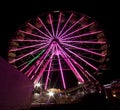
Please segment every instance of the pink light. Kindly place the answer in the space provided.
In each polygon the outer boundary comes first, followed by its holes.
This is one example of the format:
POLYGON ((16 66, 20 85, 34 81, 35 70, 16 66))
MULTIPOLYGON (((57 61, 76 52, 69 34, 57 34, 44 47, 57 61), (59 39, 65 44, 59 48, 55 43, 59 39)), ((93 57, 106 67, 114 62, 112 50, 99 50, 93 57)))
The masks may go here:
POLYGON ((22 59, 22 58, 26 57, 31 54, 33 55, 34 53, 42 49, 47 47, 48 43, 47 45, 41 47, 30 52, 22 56, 11 61, 8 63, 13 63, 17 61, 22 59))
POLYGON ((84 18, 84 16, 77 21, 75 22, 77 23, 75 23, 62 34, 58 37, 62 37, 64 35, 70 30, 77 24, 84 18))
POLYGON ((35 68, 35 66, 33 66, 33 67, 30 71, 27 76, 29 77, 34 70, 35 68))
POLYGON ((19 32, 29 35, 33 36, 44 39, 48 40, 48 38, 35 34, 34 34, 20 30, 19 31, 19 32))
POLYGON ((49 14, 49 17, 52 30, 53 36, 54 38, 55 36, 55 34, 53 26, 53 22, 51 18, 51 14, 49 14))
POLYGON ((61 19, 62 13, 59 14, 58 26, 57 24, 56 37, 58 34, 58 32, 61 19))
POLYGON ((67 38, 62 39, 65 40, 66 40, 78 38, 85 36, 97 34, 103 32, 101 31, 95 31, 97 32, 92 32, 79 35, 75 36, 71 36, 67 38))
POLYGON ((39 44, 28 46, 23 46, 25 47, 12 49, 11 48, 10 52, 23 50, 24 49, 32 48, 37 47, 39 48, 41 46, 45 46, 47 44, 45 43, 41 43, 39 44))
MULTIPOLYGON (((22 71, 29 66, 28 62, 20 71, 22 71)), ((36 65, 38 65, 39 61, 38 59, 36 62, 36 65)))
POLYGON ((48 81, 50 73, 51 63, 52 65, 52 59, 53 55, 51 55, 49 67, 47 77, 45 85, 45 91, 47 89, 48 81))
POLYGON ((61 30, 57 36, 58 38, 60 35, 61 34, 68 23, 73 15, 73 13, 72 13, 69 18, 66 22, 61 30))
MULTIPOLYGON (((56 72, 60 70, 59 68, 58 68, 51 69, 51 73, 53 71, 57 71, 56 72)), ((70 70, 70 68, 63 68, 64 71, 70 70)), ((44 70, 47 71, 49 70, 44 70)))
POLYGON ((62 57, 66 62, 73 72, 77 78, 80 82, 84 82, 84 80, 78 72, 77 70, 73 65, 70 60, 67 56, 67 53, 58 45, 61 50, 61 54, 60 54, 62 57))
POLYGON ((62 54, 61 55, 66 62, 73 72, 77 78, 80 82, 84 82, 83 78, 82 78, 76 69, 68 58, 69 57, 67 57, 62 54))
MULTIPOLYGON (((41 57, 36 61, 36 64, 34 65, 34 68, 32 67, 28 71, 27 73, 30 72, 29 75, 33 72, 34 69, 35 69, 35 72, 34 73, 36 73, 36 71, 38 71, 39 68, 41 66, 37 67, 38 65, 40 65, 41 61, 43 59, 43 57, 41 57), (36 68, 35 67, 36 67, 36 68), (37 69, 36 69, 37 68, 37 69)), ((22 70, 25 69, 28 65, 26 65, 22 70)))
POLYGON ((36 74, 38 70, 45 59, 48 55, 52 47, 52 44, 50 44, 49 47, 41 57, 39 60, 39 64, 37 65, 39 65, 36 70, 35 72, 36 74))
POLYGON ((64 43, 62 43, 62 44, 73 48, 87 52, 92 54, 100 56, 105 57, 105 55, 92 51, 84 48, 82 48, 68 44, 64 43))
MULTIPOLYGON (((17 67, 17 69, 22 67, 28 63, 28 61, 24 62, 20 65, 17 67)), ((21 70, 21 69, 20 68, 20 70, 21 70)))
POLYGON ((87 76, 86 77, 90 80, 88 76, 90 76, 92 79, 97 80, 91 75, 90 74, 87 70, 83 70, 85 69, 77 62, 72 58, 69 56, 74 63, 75 64, 76 64, 83 74, 87 74, 87 76))
POLYGON ((50 59, 48 60, 47 61, 42 69, 41 71, 40 69, 40 71, 36 78, 34 82, 34 84, 38 83, 38 82, 40 79, 45 70, 48 65, 50 61, 50 59))
POLYGON ((66 50, 67 50, 78 58, 87 64, 91 67, 96 70, 98 70, 98 69, 87 61, 85 60, 84 59, 73 52, 66 48, 66 50))
POLYGON ((49 41, 47 40, 34 40, 28 39, 30 40, 26 39, 12 39, 12 41, 25 42, 35 42, 44 43, 49 41))
POLYGON ((85 73, 87 73, 87 75, 91 77, 95 82, 96 80, 86 69, 85 73))
POLYGON ((59 55, 56 56, 58 56, 58 60, 60 69, 62 80, 64 89, 66 89, 66 86, 64 78, 63 73, 62 67, 59 55))
MULTIPOLYGON (((36 60, 36 70, 35 73, 37 73, 38 69, 40 68, 41 65, 41 60, 43 59, 44 55, 47 55, 46 53, 43 54, 42 57, 40 57, 38 60, 36 60), (39 66, 38 65, 39 65, 39 66), (38 67, 37 66, 38 66, 38 67)), ((28 67, 28 64, 22 68, 21 71, 24 70, 26 67, 28 67)))
POLYGON ((73 43, 86 44, 106 44, 106 42, 102 42, 96 41, 97 42, 93 41, 74 41, 70 40, 72 41, 61 41, 64 43, 73 43))
POLYGON ((38 19, 41 23, 50 36, 52 37, 52 35, 45 25, 42 20, 38 17, 38 19))
POLYGON ((74 64, 75 64, 84 76, 89 80, 91 79, 85 74, 83 67, 79 64, 72 58, 69 56, 74 64))
POLYGON ((81 54, 80 57, 88 59, 95 62, 100 62, 95 59, 96 58, 90 57, 88 57, 84 55, 81 54))
POLYGON ((28 68, 28 64, 26 64, 21 70, 20 68, 20 72, 23 71, 27 66, 28 68))
POLYGON ((77 32, 90 26, 94 24, 94 22, 93 22, 89 24, 84 26, 81 28, 76 29, 75 31, 71 32, 70 33, 65 35, 63 34, 59 37, 64 38, 71 35, 72 34, 76 33, 77 32))
POLYGON ((50 38, 50 36, 46 34, 42 31, 31 24, 29 22, 28 25, 29 25, 33 28, 37 30, 37 31, 41 33, 45 36, 49 38, 50 38))
POLYGON ((25 73, 25 75, 29 76, 30 73, 31 75, 31 73, 34 69, 35 68, 33 64, 25 73))

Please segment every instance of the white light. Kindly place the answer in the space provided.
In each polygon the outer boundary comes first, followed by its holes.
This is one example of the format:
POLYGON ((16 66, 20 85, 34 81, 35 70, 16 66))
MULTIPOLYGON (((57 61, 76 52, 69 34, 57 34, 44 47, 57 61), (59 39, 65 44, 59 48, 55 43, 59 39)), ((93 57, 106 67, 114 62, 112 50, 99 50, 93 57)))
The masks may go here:
POLYGON ((106 84, 102 86, 106 87, 104 88, 111 88, 111 84, 106 84))
POLYGON ((37 83, 33 86, 38 88, 41 87, 40 81, 39 83, 37 83))
POLYGON ((59 12, 59 10, 55 10, 57 11, 53 11, 55 12, 59 12))
POLYGON ((106 99, 108 99, 108 96, 106 96, 106 99))
POLYGON ((35 96, 39 96, 41 94, 37 93, 34 93, 35 96))
POLYGON ((116 97, 116 94, 113 94, 113 97, 116 97))
POLYGON ((82 82, 78 82, 78 84, 84 84, 82 82))
POLYGON ((54 96, 54 93, 50 91, 48 94, 51 98, 52 97, 54 96))

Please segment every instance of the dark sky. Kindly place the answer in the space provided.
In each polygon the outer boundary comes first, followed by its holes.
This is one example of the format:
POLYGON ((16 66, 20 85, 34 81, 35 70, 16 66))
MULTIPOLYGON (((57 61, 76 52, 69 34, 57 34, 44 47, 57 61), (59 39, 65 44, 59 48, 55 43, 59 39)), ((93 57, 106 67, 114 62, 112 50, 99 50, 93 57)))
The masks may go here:
POLYGON ((42 13, 55 10, 66 10, 77 11, 81 13, 83 13, 91 17, 99 22, 105 31, 106 33, 106 35, 111 47, 111 60, 110 65, 111 63, 111 69, 107 72, 105 76, 104 76, 106 81, 108 78, 109 80, 114 79, 116 79, 120 77, 120 64, 119 66, 120 59, 120 55, 119 51, 120 45, 119 40, 118 40, 120 36, 118 28, 120 29, 120 27, 118 23, 119 21, 119 14, 120 16, 119 10, 117 6, 117 3, 113 2, 111 2, 108 0, 39 0, 39 2, 38 2, 34 0, 29 0, 28 2, 24 0, 24 2, 20 1, 16 1, 12 2, 9 3, 5 2, 0 3, 0 56, 3 56, 1 57, 6 58, 6 54, 9 40, 10 40, 13 34, 18 28, 21 25, 31 18, 36 16, 42 13))

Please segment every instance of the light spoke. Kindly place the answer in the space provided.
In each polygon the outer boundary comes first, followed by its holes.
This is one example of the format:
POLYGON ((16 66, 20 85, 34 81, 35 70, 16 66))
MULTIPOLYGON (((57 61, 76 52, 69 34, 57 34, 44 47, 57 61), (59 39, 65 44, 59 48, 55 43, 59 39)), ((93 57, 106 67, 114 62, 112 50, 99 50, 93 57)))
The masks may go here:
POLYGON ((76 25, 82 20, 83 20, 84 16, 81 18, 69 28, 62 34, 59 36, 62 37, 63 36, 76 25))
POLYGON ((36 27, 29 23, 27 24, 29 25, 33 28, 37 30, 37 31, 41 33, 45 36, 49 38, 50 38, 50 36, 46 34, 42 31, 36 27))
POLYGON ((42 20, 38 17, 38 19, 41 23, 50 36, 52 37, 52 35, 45 25, 42 20))
POLYGON ((83 44, 106 44, 106 42, 93 41, 61 41, 64 43, 70 43, 83 44))
POLYGON ((60 13, 59 16, 57 27, 56 34, 57 37, 58 33, 58 32, 60 24, 62 13, 60 13))
POLYGON ((23 58, 29 56, 27 55, 31 55, 35 53, 35 52, 39 52, 38 51, 47 47, 47 45, 43 46, 32 51, 19 57, 20 58, 17 58, 11 61, 9 61, 9 63, 13 63, 17 61, 22 59, 23 58))
POLYGON ((84 62, 94 69, 97 70, 99 69, 97 68, 91 64, 87 61, 85 60, 81 57, 77 55, 77 54, 66 48, 66 50, 70 52, 71 53, 84 62))
POLYGON ((54 27, 53 26, 53 22, 51 16, 51 14, 49 14, 49 18, 51 26, 53 37, 55 37, 54 27))
POLYGON ((89 80, 90 81, 89 77, 90 77, 96 81, 96 79, 92 75, 90 75, 90 73, 87 70, 84 70, 84 68, 77 62, 72 58, 68 55, 74 63, 75 65, 77 65, 79 69, 81 70, 82 73, 84 74, 89 80), (88 77, 88 76, 90 76, 88 77))
POLYGON ((44 39, 47 39, 48 41, 48 38, 46 38, 37 34, 34 34, 20 30, 18 31, 21 32, 21 33, 33 36, 44 39))
POLYGON ((97 32, 93 32, 82 34, 76 36, 72 36, 62 39, 64 40, 68 40, 78 38, 85 36, 88 36, 97 34, 103 32, 101 31, 95 31, 97 32))
POLYGON ((46 80, 45 85, 45 91, 47 88, 48 82, 50 74, 50 72, 52 61, 53 54, 52 53, 50 60, 49 67, 46 80))
POLYGON ((35 73, 37 73, 37 72, 45 59, 48 55, 51 50, 52 47, 52 43, 49 47, 41 57, 40 57, 38 65, 37 63, 38 67, 36 69, 35 73))
POLYGON ((66 62, 73 72, 77 78, 80 82, 84 82, 83 78, 82 78, 76 69, 71 62, 68 57, 67 57, 62 54, 61 55, 66 62))
POLYGON ((60 68, 61 75, 63 84, 64 89, 66 89, 66 86, 64 78, 63 73, 62 67, 59 55, 56 56, 58 56, 58 60, 60 68))
POLYGON ((74 48, 80 50, 90 53, 96 55, 103 57, 105 57, 105 55, 92 51, 87 49, 75 46, 69 44, 63 43, 62 42, 63 45, 74 48))
POLYGON ((57 36, 58 37, 59 37, 68 23, 72 17, 73 15, 73 13, 72 13, 69 18, 66 22, 61 30, 57 36))
POLYGON ((40 54, 41 56, 45 50, 42 50, 37 56, 32 59, 33 60, 28 61, 27 65, 26 65, 19 71, 22 71, 26 68, 33 62, 38 58, 39 58, 40 54))
POLYGON ((30 40, 26 39, 14 39, 11 41, 22 42, 34 42, 45 43, 49 41, 47 40, 36 40, 28 39, 30 40))
POLYGON ((45 43, 40 43, 42 44, 37 44, 29 46, 24 46, 20 48, 11 49, 10 52, 23 50, 24 49, 32 48, 36 47, 39 48, 41 46, 45 46, 47 44, 45 43))
POLYGON ((69 33, 65 35, 66 34, 62 34, 60 37, 64 39, 65 38, 68 36, 70 36, 70 35, 75 33, 79 31, 88 27, 94 24, 94 22, 93 22, 89 24, 77 29, 76 30, 69 33))
POLYGON ((84 80, 79 73, 70 60, 68 56, 67 58, 66 52, 58 45, 61 50, 62 53, 60 54, 66 62, 73 72, 77 78, 80 82, 84 82, 84 80))
POLYGON ((47 61, 42 69, 41 69, 34 82, 34 84, 38 83, 38 82, 43 74, 46 68, 50 62, 50 59, 48 60, 47 61))

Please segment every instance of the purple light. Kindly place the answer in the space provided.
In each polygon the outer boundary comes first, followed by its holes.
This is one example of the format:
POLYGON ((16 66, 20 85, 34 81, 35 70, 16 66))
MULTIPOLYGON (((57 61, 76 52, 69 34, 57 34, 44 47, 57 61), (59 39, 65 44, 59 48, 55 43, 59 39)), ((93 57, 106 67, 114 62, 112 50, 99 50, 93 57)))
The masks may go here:
POLYGON ((58 57, 59 65, 61 74, 63 85, 64 89, 66 89, 66 86, 64 78, 63 73, 62 67, 59 55, 57 55, 58 57))
MULTIPOLYGON (((90 73, 87 70, 84 70, 84 68, 77 62, 72 57, 71 60, 74 62, 74 64, 76 64, 83 74, 84 74, 89 80, 90 81, 89 77, 90 77, 96 81, 96 79, 92 75, 90 75, 90 73), (88 76, 90 76, 88 77, 88 76)), ((70 56, 69 56, 70 57, 70 56)))
POLYGON ((42 44, 37 44, 29 46, 25 46, 21 48, 19 48, 11 49, 10 52, 15 51, 19 51, 25 49, 36 47, 37 47, 45 46, 47 44, 45 43, 40 43, 42 44))
POLYGON ((68 23, 73 15, 73 13, 72 13, 67 21, 64 25, 63 27, 57 36, 58 38, 60 35, 61 34, 68 23))
POLYGON ((27 55, 35 54, 33 53, 40 51, 38 50, 43 49, 47 47, 47 45, 43 46, 32 51, 24 55, 20 56, 20 57, 13 60, 8 63, 13 63, 17 61, 22 59, 23 58, 29 56, 27 55))
POLYGON ((89 24, 75 30, 76 31, 70 32, 71 33, 64 35, 66 34, 63 34, 59 37, 64 38, 71 35, 72 34, 76 33, 77 32, 90 26, 94 24, 94 22, 93 22, 89 24))
POLYGON ((20 39, 14 39, 11 41, 15 41, 18 42, 16 41, 21 42, 34 42, 45 43, 49 41, 47 40, 32 40, 28 39, 30 40, 20 39))
POLYGON ((39 69, 41 65, 49 53, 52 47, 52 44, 51 44, 44 54, 43 54, 39 60, 39 64, 37 65, 39 65, 36 69, 35 73, 37 73, 37 72, 39 69))
POLYGON ((52 60, 53 54, 50 59, 50 62, 48 72, 45 85, 45 91, 47 89, 48 81, 50 74, 50 70, 52 62, 52 60))
POLYGON ((25 73, 25 75, 29 76, 31 74, 35 67, 33 64, 25 73))
POLYGON ((53 22, 51 18, 51 14, 49 14, 49 17, 52 30, 53 37, 55 37, 55 34, 53 26, 53 22))
POLYGON ((96 41, 97 42, 93 41, 61 41, 64 43, 73 43, 86 44, 106 44, 106 42, 102 42, 96 41))
POLYGON ((35 68, 35 66, 32 66, 32 68, 29 72, 27 76, 29 77, 31 75, 35 68))
POLYGON ((59 14, 58 26, 57 24, 56 37, 58 34, 58 32, 60 24, 62 13, 59 14))
POLYGON ((69 28, 62 34, 58 36, 61 37, 64 35, 76 25, 82 20, 83 20, 84 16, 81 18, 69 28))
POLYGON ((27 69, 28 65, 25 65, 21 70, 20 68, 20 72, 22 72, 26 67, 27 69))
POLYGON ((66 62, 73 72, 77 78, 80 82, 84 82, 83 78, 82 78, 76 69, 68 58, 62 54, 61 55, 66 62))
POLYGON ((65 51, 58 45, 61 50, 61 55, 71 69, 80 82, 84 82, 84 80, 80 75, 79 73, 73 65, 67 56, 65 51))
POLYGON ((38 17, 38 19, 41 23, 50 36, 52 37, 52 35, 45 25, 42 20, 38 17))
POLYGON ((64 40, 68 40, 78 38, 85 36, 87 36, 97 34, 103 32, 101 31, 97 31, 95 32, 91 32, 79 35, 75 36, 71 36, 67 38, 62 39, 64 40))
POLYGON ((48 40, 48 38, 35 34, 34 34, 20 30, 19 31, 19 32, 29 35, 33 36, 44 39, 48 40))
POLYGON ((33 28, 37 30, 37 31, 41 33, 45 36, 49 38, 50 38, 50 36, 46 34, 42 31, 31 24, 29 22, 28 25, 29 25, 33 28))
POLYGON ((68 49, 65 50, 67 50, 78 58, 87 64, 91 67, 96 70, 98 70, 98 68, 97 68, 91 64, 87 61, 85 60, 81 57, 76 54, 68 49))
POLYGON ((50 61, 50 59, 48 60, 47 61, 42 69, 37 76, 34 82, 34 84, 38 83, 41 77, 44 72, 50 61))
POLYGON ((68 44, 64 43, 61 44, 68 46, 69 47, 70 47, 80 50, 90 53, 96 55, 104 57, 105 55, 92 51, 84 48, 82 48, 68 44))

